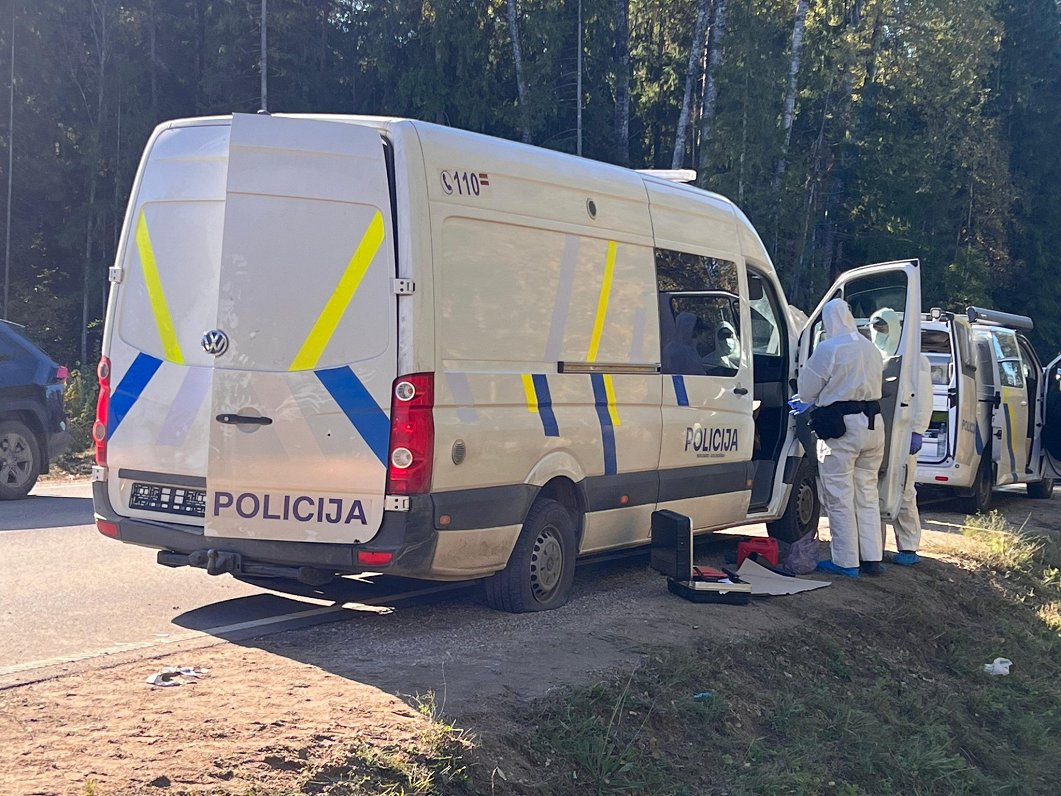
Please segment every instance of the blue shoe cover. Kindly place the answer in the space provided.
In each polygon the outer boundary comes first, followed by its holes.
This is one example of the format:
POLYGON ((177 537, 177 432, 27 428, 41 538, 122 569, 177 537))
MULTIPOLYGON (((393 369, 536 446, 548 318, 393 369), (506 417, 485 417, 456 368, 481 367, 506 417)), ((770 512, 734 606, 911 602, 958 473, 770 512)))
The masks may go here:
POLYGON ((902 566, 912 566, 918 564, 920 560, 920 558, 917 553, 908 551, 900 551, 893 556, 892 563, 902 566))
POLYGON ((859 575, 859 567, 844 568, 835 564, 830 560, 824 560, 818 562, 816 569, 828 573, 845 576, 851 578, 857 578, 859 575))

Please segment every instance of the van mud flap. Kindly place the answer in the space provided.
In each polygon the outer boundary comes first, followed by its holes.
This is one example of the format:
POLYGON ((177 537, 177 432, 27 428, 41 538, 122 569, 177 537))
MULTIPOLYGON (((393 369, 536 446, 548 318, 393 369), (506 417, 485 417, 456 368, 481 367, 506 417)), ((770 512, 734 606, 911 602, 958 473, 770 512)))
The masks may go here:
POLYGON ((157 552, 157 562, 161 565, 172 567, 190 566, 203 569, 210 575, 232 574, 233 576, 292 579, 311 586, 322 586, 334 580, 335 573, 313 567, 280 565, 247 560, 240 553, 214 549, 192 551, 187 554, 164 550, 157 552))

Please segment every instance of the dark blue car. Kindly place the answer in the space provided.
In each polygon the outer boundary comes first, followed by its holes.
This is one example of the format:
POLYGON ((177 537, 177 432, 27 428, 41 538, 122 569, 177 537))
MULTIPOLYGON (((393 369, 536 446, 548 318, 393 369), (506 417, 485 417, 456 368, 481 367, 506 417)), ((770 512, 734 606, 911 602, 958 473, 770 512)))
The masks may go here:
POLYGON ((32 488, 39 475, 47 472, 51 461, 67 447, 70 441, 64 406, 64 392, 67 369, 51 360, 26 337, 21 326, 0 319, 0 501, 24 497, 32 488))

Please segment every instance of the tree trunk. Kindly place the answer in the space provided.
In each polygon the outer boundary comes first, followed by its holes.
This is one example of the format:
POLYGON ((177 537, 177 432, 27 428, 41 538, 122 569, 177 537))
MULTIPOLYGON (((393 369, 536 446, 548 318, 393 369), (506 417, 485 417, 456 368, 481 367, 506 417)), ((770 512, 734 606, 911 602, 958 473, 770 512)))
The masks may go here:
POLYGON ((158 67, 156 42, 157 36, 157 27, 156 6, 155 2, 150 2, 148 11, 150 64, 150 84, 152 119, 152 124, 158 124, 160 120, 159 114, 157 71, 158 67))
POLYGON ((693 96, 693 89, 699 74, 705 40, 705 31, 712 4, 710 0, 697 0, 697 14, 689 54, 683 100, 678 122, 671 168, 680 169, 684 159, 686 137, 689 125, 690 112, 693 96))
POLYGON ((706 187, 707 181, 705 165, 707 160, 706 154, 710 147, 716 108, 718 87, 718 76, 722 59, 722 46, 725 30, 726 0, 715 0, 713 16, 708 46, 709 50, 704 92, 703 109, 700 127, 701 143, 701 172, 697 183, 702 187, 706 187))
POLYGON ((617 149, 617 162, 623 165, 629 164, 629 125, 630 103, 630 40, 629 17, 629 0, 615 0, 616 42, 615 126, 617 149))
POLYGON ((788 81, 783 107, 781 123, 782 140, 781 149, 774 176, 773 192, 779 198, 783 176, 787 167, 787 154, 791 139, 791 133, 794 120, 794 112, 797 84, 808 5, 808 0, 798 0, 792 34, 788 81))
POLYGON ((515 67, 520 114, 521 134, 521 140, 525 143, 531 143, 530 119, 529 110, 527 103, 527 90, 523 68, 519 24, 517 11, 516 0, 507 0, 507 14, 512 42, 513 56, 515 67))
POLYGON ((95 236, 99 214, 96 202, 99 170, 103 147, 103 132, 107 60, 109 55, 108 26, 108 0, 92 0, 92 32, 96 49, 97 77, 97 100, 92 151, 89 159, 90 183, 87 224, 83 268, 82 301, 82 321, 80 339, 80 360, 83 366, 88 360, 88 347, 87 334, 90 317, 92 270, 95 245, 95 236))

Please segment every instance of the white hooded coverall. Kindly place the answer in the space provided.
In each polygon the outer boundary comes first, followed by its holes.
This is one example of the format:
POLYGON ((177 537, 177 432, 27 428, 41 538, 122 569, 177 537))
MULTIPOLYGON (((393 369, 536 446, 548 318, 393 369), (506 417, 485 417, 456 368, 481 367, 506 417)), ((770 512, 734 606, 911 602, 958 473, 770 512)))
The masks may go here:
MULTIPOLYGON (((879 562, 883 556, 878 487, 878 478, 884 454, 885 436, 883 417, 877 416, 872 431, 865 413, 844 415, 846 431, 840 438, 817 441, 817 458, 823 502, 829 517, 832 562, 843 568, 857 568, 860 561, 879 562)), ((859 333, 849 307, 843 299, 833 299, 826 304, 823 311, 825 338, 816 348, 798 375, 799 400, 823 407, 842 401, 878 401, 882 395, 883 362, 878 348, 859 333)))
MULTIPOLYGON (((893 523, 898 551, 916 552, 919 548, 922 528, 916 501, 916 472, 918 455, 915 453, 910 455, 907 461, 906 478, 900 509, 893 523)), ((914 407, 913 428, 916 433, 923 434, 930 424, 933 406, 933 396, 931 370, 931 364, 927 356, 920 354, 917 391, 914 397, 914 407)))

